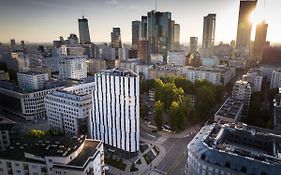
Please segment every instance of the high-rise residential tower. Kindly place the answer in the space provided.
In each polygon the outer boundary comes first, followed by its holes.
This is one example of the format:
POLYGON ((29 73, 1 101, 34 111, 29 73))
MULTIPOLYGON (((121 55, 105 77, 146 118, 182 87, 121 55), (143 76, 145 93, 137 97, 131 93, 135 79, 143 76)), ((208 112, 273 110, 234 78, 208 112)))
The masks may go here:
POLYGON ((190 37, 190 53, 196 53, 198 49, 198 37, 190 37))
POLYGON ((136 47, 138 43, 140 35, 140 21, 132 21, 132 45, 136 47))
POLYGON ((96 85, 93 92, 93 110, 91 118, 91 131, 92 129, 91 136, 92 138, 101 140, 107 145, 116 149, 116 148, 122 151, 126 154, 132 155, 137 154, 139 149, 140 129, 139 99, 139 75, 130 70, 126 69, 113 69, 111 70, 107 70, 100 73, 95 74, 95 79, 96 85))
POLYGON ((203 35, 202 48, 205 49, 212 49, 214 45, 215 39, 215 35, 216 19, 216 14, 208 14, 208 15, 204 17, 203 30, 203 35))
POLYGON ((91 43, 88 24, 88 19, 83 16, 82 15, 82 19, 78 19, 79 26, 79 30, 80 44, 89 44, 91 43))
POLYGON ((236 43, 237 54, 240 56, 249 56, 250 52, 251 35, 252 25, 251 21, 250 20, 250 16, 252 12, 255 8, 257 3, 257 0, 241 0, 240 3, 239 15, 237 32, 236 43))
POLYGON ((253 52, 253 56, 255 61, 260 61, 262 56, 263 49, 266 43, 266 39, 268 24, 265 23, 265 21, 260 22, 262 23, 257 24, 256 29, 255 39, 253 52))

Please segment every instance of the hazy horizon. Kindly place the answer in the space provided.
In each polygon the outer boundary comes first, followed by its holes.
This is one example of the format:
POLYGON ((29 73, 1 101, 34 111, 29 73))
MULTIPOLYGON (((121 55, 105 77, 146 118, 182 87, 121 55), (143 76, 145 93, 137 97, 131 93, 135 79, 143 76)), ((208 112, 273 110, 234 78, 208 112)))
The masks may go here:
MULTIPOLYGON (((0 42, 7 43, 13 38, 19 43, 22 40, 32 43, 50 43, 54 40, 57 40, 62 35, 65 39, 71 33, 76 33, 79 37, 78 28, 78 19, 84 14, 87 19, 88 17, 91 39, 92 42, 110 42, 110 33, 113 27, 120 27, 122 40, 124 43, 131 42, 131 21, 139 19, 155 8, 155 2, 151 0, 135 1, 137 0, 107 0, 103 1, 97 0, 86 0, 82 1, 70 0, 50 0, 46 1, 40 0, 28 0, 24 1, 18 0, 8 0, 10 1, 0 2, 0 17, 2 30, 0 38, 0 42)), ((176 0, 172 1, 166 0, 158 1, 157 11, 170 11, 172 14, 172 19, 181 26, 181 35, 180 39, 181 43, 188 43, 191 36, 197 36, 201 44, 203 27, 203 17, 210 13, 217 13, 216 24, 216 33, 215 42, 219 43, 220 41, 229 42, 236 39, 239 5, 239 0, 226 1, 224 0, 216 0, 208 1, 200 0, 196 1, 188 0, 176 0)), ((264 6, 263 0, 259 0, 258 4, 269 25, 268 30, 267 39, 273 43, 281 42, 279 18, 276 15, 277 8, 281 6, 281 1, 275 0, 268 0, 264 6)))

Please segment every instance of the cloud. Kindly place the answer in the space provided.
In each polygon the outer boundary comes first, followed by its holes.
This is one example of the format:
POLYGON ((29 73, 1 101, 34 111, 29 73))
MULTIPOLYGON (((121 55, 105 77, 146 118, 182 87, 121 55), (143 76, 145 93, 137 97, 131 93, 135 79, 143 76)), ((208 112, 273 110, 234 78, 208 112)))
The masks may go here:
POLYGON ((106 0, 106 4, 115 5, 116 5, 120 3, 116 0, 106 0))

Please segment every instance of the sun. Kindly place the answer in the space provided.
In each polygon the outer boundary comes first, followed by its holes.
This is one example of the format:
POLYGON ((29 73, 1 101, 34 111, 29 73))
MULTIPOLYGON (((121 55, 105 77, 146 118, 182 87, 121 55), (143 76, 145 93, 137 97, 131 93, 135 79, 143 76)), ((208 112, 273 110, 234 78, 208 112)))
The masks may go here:
POLYGON ((253 11, 250 16, 250 21, 254 24, 252 25, 257 25, 258 24, 264 20, 264 16, 262 12, 257 9, 253 11))

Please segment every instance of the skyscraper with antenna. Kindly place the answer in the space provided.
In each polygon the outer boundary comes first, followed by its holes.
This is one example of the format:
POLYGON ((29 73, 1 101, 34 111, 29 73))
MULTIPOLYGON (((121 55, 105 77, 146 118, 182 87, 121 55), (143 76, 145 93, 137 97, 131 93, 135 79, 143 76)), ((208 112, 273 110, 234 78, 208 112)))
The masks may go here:
POLYGON ((79 27, 79 32, 80 44, 89 44, 91 43, 88 24, 88 19, 84 17, 84 16, 83 14, 82 19, 78 19, 79 27))

